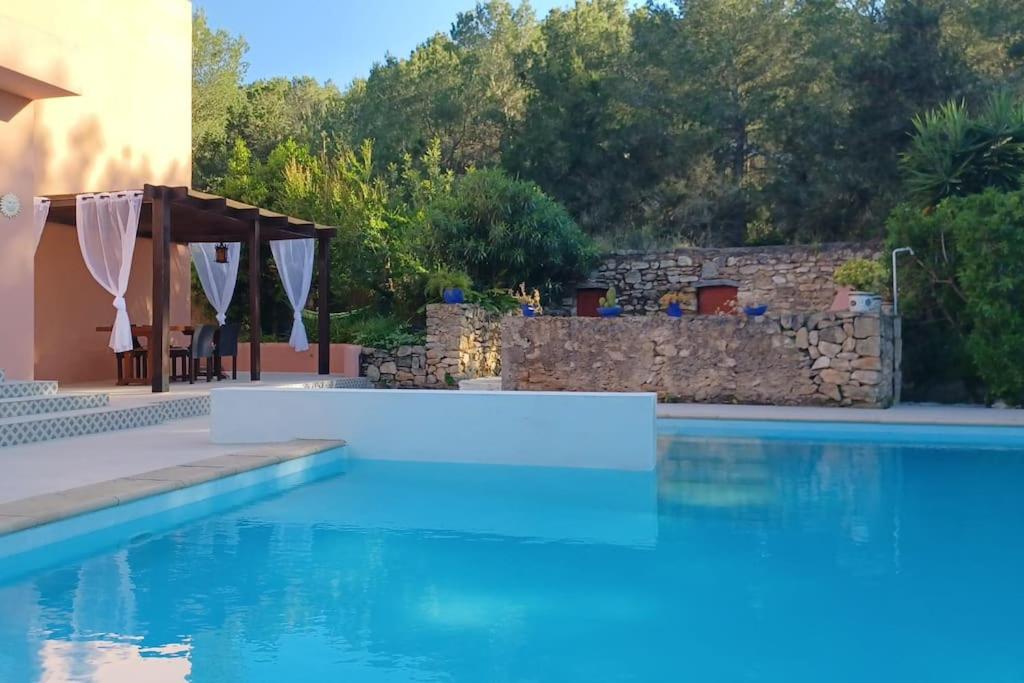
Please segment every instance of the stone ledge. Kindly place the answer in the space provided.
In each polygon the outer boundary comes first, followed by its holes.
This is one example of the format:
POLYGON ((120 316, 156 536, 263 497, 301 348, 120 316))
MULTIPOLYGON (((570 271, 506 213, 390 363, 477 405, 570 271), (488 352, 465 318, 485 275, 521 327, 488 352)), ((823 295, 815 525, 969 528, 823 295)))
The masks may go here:
POLYGON ((341 440, 297 440, 288 443, 241 447, 239 452, 205 459, 182 465, 165 468, 61 491, 0 504, 0 535, 10 533, 115 506, 174 490, 305 457, 347 445, 341 440))

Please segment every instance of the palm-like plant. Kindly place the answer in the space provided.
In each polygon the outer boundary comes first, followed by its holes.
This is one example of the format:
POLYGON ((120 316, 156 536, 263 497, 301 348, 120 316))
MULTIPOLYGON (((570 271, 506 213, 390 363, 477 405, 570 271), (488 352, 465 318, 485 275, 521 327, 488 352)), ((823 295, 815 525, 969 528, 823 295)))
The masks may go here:
POLYGON ((908 188, 913 196, 924 206, 931 207, 947 197, 974 194, 989 188, 1011 190, 1020 187, 1024 173, 1024 101, 1016 102, 1006 93, 994 95, 980 115, 971 116, 964 102, 950 102, 913 120, 915 132, 909 149, 902 157, 908 188))

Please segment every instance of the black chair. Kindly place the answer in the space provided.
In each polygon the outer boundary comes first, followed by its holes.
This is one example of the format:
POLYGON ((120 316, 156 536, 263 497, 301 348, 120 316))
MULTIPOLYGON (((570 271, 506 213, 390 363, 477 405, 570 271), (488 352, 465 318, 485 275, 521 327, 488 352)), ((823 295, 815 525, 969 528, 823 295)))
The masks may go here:
POLYGON ((169 350, 171 370, 170 381, 184 381, 191 377, 190 368, 190 347, 181 347, 172 345, 169 350), (181 371, 178 373, 178 366, 180 360, 181 371))
POLYGON ((232 379, 237 379, 237 367, 238 341, 240 330, 240 323, 231 323, 220 326, 215 346, 216 360, 216 370, 218 379, 223 379, 222 372, 223 372, 222 363, 225 357, 232 357, 232 379))
POLYGON ((196 329, 191 345, 189 357, 190 361, 189 378, 190 384, 194 383, 200 367, 200 361, 206 359, 206 377, 208 382, 212 381, 215 368, 215 334, 218 327, 211 325, 203 325, 196 329))

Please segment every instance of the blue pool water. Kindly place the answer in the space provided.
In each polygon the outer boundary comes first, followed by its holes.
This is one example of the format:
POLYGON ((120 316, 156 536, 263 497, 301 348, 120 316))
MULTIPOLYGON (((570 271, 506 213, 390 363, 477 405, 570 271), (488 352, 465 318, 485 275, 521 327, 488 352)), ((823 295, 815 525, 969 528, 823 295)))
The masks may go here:
POLYGON ((961 682, 1024 682, 1024 450, 956 447, 683 438, 666 434, 660 440, 658 474, 353 461, 344 473, 189 522, 123 541, 48 568, 9 578, 0 587, 0 681, 488 681, 961 682))

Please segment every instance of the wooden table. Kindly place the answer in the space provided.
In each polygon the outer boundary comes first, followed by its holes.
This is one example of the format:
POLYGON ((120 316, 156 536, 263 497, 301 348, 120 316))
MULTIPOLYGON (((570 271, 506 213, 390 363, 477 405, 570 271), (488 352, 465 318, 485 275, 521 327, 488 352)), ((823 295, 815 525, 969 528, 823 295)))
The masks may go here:
MULTIPOLYGON (((137 373, 130 352, 116 353, 118 373, 117 385, 144 385, 149 383, 148 373, 137 373)), ((152 337, 154 331, 152 325, 131 325, 131 332, 132 336, 146 339, 145 349, 147 354, 147 368, 151 368, 156 360, 152 354, 152 337)), ((180 332, 189 336, 194 335, 195 329, 194 325, 169 325, 170 331, 180 332)), ((96 327, 96 332, 112 332, 112 325, 96 327)))

